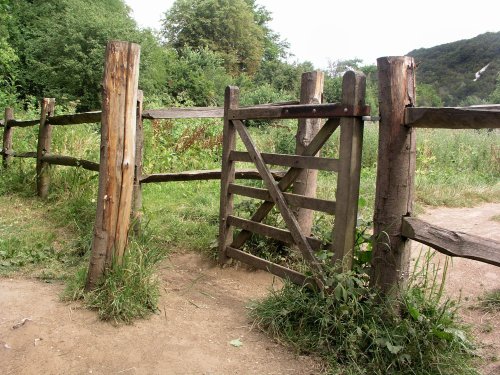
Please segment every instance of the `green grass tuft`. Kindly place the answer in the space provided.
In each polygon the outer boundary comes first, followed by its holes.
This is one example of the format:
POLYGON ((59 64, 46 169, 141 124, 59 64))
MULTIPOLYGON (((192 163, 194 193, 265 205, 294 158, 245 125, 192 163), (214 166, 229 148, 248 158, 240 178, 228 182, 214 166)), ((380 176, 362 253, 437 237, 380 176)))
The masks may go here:
POLYGON ((318 354, 326 360, 331 374, 475 374, 473 347, 467 336, 467 328, 457 321, 455 303, 449 300, 441 301, 442 290, 429 275, 414 277, 412 285, 401 291, 397 301, 384 299, 370 288, 365 277, 351 272, 332 276, 333 292, 328 294, 315 293, 306 288, 287 283, 279 290, 262 300, 251 305, 251 315, 257 326, 284 343, 290 345, 300 352, 318 354), (395 302, 400 308, 400 313, 394 313, 395 302))
POLYGON ((87 267, 80 268, 74 278, 69 281, 62 297, 65 300, 77 300, 82 299, 85 305, 89 308, 97 311, 99 316, 103 320, 110 320, 120 323, 128 323, 138 318, 144 318, 157 310, 157 304, 159 296, 159 280, 155 274, 156 266, 165 257, 165 252, 154 247, 148 249, 134 241, 129 246, 121 264, 115 263, 112 267, 98 283, 95 289, 89 292, 84 291, 87 272, 87 267))
POLYGON ((485 295, 480 298, 480 307, 485 310, 488 311, 496 312, 500 312, 500 289, 495 289, 495 290, 487 292, 485 295))

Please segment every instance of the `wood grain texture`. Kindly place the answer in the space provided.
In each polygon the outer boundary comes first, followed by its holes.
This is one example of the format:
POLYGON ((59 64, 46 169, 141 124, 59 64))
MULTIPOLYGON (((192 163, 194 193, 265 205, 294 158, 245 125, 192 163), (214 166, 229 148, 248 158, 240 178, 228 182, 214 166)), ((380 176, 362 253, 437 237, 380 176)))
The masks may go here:
POLYGON ((49 192, 50 178, 50 164, 46 162, 42 161, 42 157, 46 154, 50 153, 52 128, 48 121, 48 117, 53 114, 55 105, 55 98, 44 98, 41 102, 41 111, 37 147, 36 177, 37 187, 37 195, 41 198, 47 198, 49 192))
POLYGON ((143 173, 144 138, 142 112, 143 110, 143 100, 144 98, 142 90, 138 90, 137 97, 136 120, 136 147, 135 154, 134 177, 133 193, 132 214, 133 229, 135 236, 139 237, 141 233, 142 217, 142 186, 141 181, 143 173))
MULTIPOLYGON (((325 158, 311 156, 289 155, 285 154, 265 153, 261 153, 263 159, 266 164, 299 168, 307 168, 317 170, 331 171, 335 172, 339 170, 339 159, 325 158)), ((253 162, 248 152, 236 151, 232 151, 230 155, 231 160, 243 162, 253 162)))
MULTIPOLYGON (((333 215, 335 212, 335 202, 316 198, 306 197, 290 193, 283 192, 283 195, 289 205, 296 207, 300 207, 322 212, 328 213, 333 215)), ((240 185, 230 184, 229 189, 230 193, 267 201, 272 203, 272 199, 267 189, 263 189, 240 185)))
POLYGON ((25 127, 36 126, 40 124, 40 119, 30 120, 20 120, 12 119, 7 122, 6 121, 7 126, 12 127, 25 127))
POLYGON ((236 131, 234 125, 229 119, 228 115, 229 111, 238 107, 239 103, 239 88, 232 86, 228 86, 225 91, 224 112, 223 135, 222 165, 221 176, 220 203, 219 226, 219 243, 218 262, 223 265, 229 259, 226 253, 227 247, 231 242, 233 237, 233 231, 226 218, 233 213, 233 195, 228 191, 229 185, 235 181, 235 162, 231 160, 230 155, 232 151, 236 149, 236 131))
POLYGON ((391 293, 404 283, 408 276, 410 255, 410 242, 401 235, 401 217, 412 215, 414 199, 414 186, 416 155, 415 130, 401 125, 404 121, 405 108, 415 106, 415 64, 412 57, 382 57, 377 60, 380 110, 381 118, 379 126, 379 139, 374 222, 374 243, 371 282, 384 293, 391 293))
POLYGON ((461 232, 449 230, 426 222, 416 218, 408 217, 403 217, 402 235, 408 238, 419 242, 429 246, 442 253, 454 257, 461 257, 471 259, 498 266, 500 266, 500 242, 461 232))
POLYGON ((223 118, 224 112, 224 108, 214 107, 194 107, 190 108, 170 108, 151 110, 145 110, 142 115, 143 119, 171 119, 194 118, 223 118))
POLYGON ((500 128, 500 107, 473 107, 453 108, 449 107, 441 108, 418 107, 405 108, 404 125, 417 128, 436 128, 459 129, 472 129, 495 128, 500 128))
POLYGON ((368 106, 358 107, 336 103, 329 104, 315 104, 305 105, 301 104, 297 105, 273 106, 264 107, 260 106, 240 108, 229 111, 229 118, 233 120, 260 119, 287 119, 310 118, 328 118, 362 116, 366 116, 370 115, 370 109, 368 106))
POLYGON ((120 262, 126 247, 131 213, 135 158, 136 118, 137 92, 139 71, 140 47, 136 44, 125 42, 109 42, 106 48, 105 65, 103 83, 103 100, 101 126, 101 148, 97 207, 91 256, 86 288, 92 289, 106 268, 111 267, 113 261, 120 262))
MULTIPOLYGON (((324 72, 318 71, 302 73, 301 80, 300 104, 320 104, 322 101, 324 81, 324 72)), ((321 126, 322 119, 317 118, 315 119, 299 119, 296 137, 296 144, 295 153, 299 156, 318 132, 321 126)), ((302 195, 308 197, 315 197, 317 188, 317 178, 318 172, 317 168, 313 169, 309 166, 299 166, 305 169, 300 172, 293 185, 293 194, 302 195)), ((296 208, 293 211, 302 230, 306 235, 310 235, 312 230, 313 216, 313 211, 302 208, 296 208)), ((319 157, 319 152, 314 156, 319 157)), ((338 170, 338 162, 335 169, 338 170)), ((296 165, 293 167, 300 167, 296 165)))
MULTIPOLYGON (((353 259, 355 242, 355 234, 357 222, 357 214, 359 194, 361 163, 363 132, 364 122, 359 118, 342 118, 340 128, 340 148, 339 152, 340 168, 337 181, 335 223, 333 228, 332 249, 334 255, 332 259, 333 264, 339 263, 343 271, 351 271, 353 259)), ((365 102, 366 88, 366 79, 364 74, 348 70, 343 76, 342 93, 342 101, 347 104, 357 106, 363 106, 365 102)))

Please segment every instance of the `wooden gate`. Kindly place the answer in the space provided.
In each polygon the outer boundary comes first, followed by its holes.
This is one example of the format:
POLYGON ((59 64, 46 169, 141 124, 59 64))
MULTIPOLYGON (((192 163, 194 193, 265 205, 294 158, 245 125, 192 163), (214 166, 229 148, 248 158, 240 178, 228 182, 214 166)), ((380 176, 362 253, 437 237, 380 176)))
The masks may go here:
POLYGON ((225 96, 220 211, 219 246, 219 261, 223 263, 232 258, 259 268, 302 285, 314 283, 322 288, 322 267, 315 254, 323 244, 319 239, 306 236, 301 229, 290 206, 324 212, 335 216, 332 246, 335 261, 341 261, 343 269, 349 269, 352 264, 359 186, 363 124, 362 116, 369 115, 369 107, 365 106, 365 77, 361 73, 347 72, 343 80, 343 103, 272 106, 260 106, 239 108, 239 90, 235 87, 227 87, 225 96), (326 122, 300 155, 262 153, 258 150, 243 121, 253 119, 295 119, 299 118, 327 118, 326 122), (242 248, 253 233, 266 236, 297 247, 310 268, 313 278, 245 252, 242 248), (323 170, 338 173, 335 202, 285 192, 294 182, 303 169, 323 170), (267 189, 262 189, 235 184, 235 162, 250 162, 254 163, 267 189), (233 216, 233 198, 235 194, 258 199, 263 201, 250 220, 233 216), (340 125, 340 158, 336 159, 315 156, 340 125), (275 205, 278 209, 288 230, 277 228, 261 223, 275 205), (291 167, 278 181, 269 170, 268 164, 291 167), (236 151, 236 138, 238 134, 245 146, 246 152, 236 151), (241 229, 237 235, 233 237, 233 228, 241 229))

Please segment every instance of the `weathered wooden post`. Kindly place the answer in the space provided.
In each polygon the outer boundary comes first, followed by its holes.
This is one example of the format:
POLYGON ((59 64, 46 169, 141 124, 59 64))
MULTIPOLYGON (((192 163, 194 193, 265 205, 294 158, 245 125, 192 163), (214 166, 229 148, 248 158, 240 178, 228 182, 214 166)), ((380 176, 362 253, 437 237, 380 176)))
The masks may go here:
POLYGON ((86 286, 87 290, 92 289, 106 269, 112 265, 113 260, 120 262, 125 250, 130 222, 134 177, 135 155, 137 91, 139 71, 140 49, 139 45, 127 42, 114 41, 107 43, 103 83, 101 144, 98 197, 91 256, 86 286))
MULTIPOLYGON (((301 82, 300 104, 316 104, 321 103, 322 99, 324 80, 324 73, 320 71, 307 72, 302 74, 301 82)), ((321 119, 298 119, 298 128, 296 136, 296 154, 300 155, 317 133, 321 126, 321 119)), ((309 197, 315 197, 317 188, 317 177, 318 171, 305 169, 300 174, 293 185, 293 193, 303 195, 309 197)), ((310 236, 313 220, 313 211, 301 208, 296 208, 294 213, 305 236, 310 236)))
MULTIPOLYGON (((355 234, 357 219, 360 179, 363 132, 364 124, 361 118, 342 118, 340 125, 340 135, 339 166, 336 196, 335 221, 332 245, 334 255, 333 262, 341 262, 342 270, 346 271, 352 269, 353 253, 355 242, 355 234)), ((342 92, 342 104, 360 107, 365 106, 366 84, 366 78, 364 74, 359 72, 349 71, 343 75, 342 92)))
POLYGON ((3 167, 7 169, 12 159, 12 146, 13 128, 8 125, 8 121, 14 119, 13 110, 12 108, 6 108, 5 111, 4 121, 3 144, 2 148, 3 152, 2 158, 3 160, 3 167))
POLYGON ((224 264, 228 259, 226 252, 227 245, 230 245, 233 239, 233 233, 232 229, 225 220, 228 215, 232 214, 233 210, 233 195, 229 193, 229 185, 235 182, 235 162, 230 159, 230 152, 236 149, 236 130, 234 124, 229 120, 228 111, 239 107, 239 90, 237 87, 229 86, 225 89, 224 112, 223 137, 222 165, 221 186, 220 204, 219 229, 219 255, 218 260, 220 264, 224 264))
POLYGON ((143 104, 143 91, 138 89, 136 117, 136 140, 135 165, 133 196, 132 215, 134 234, 138 237, 141 233, 142 211, 142 189, 141 180, 143 172, 143 158, 144 140, 142 116, 143 104))
POLYGON ((415 166, 416 162, 416 143, 414 129, 403 126, 405 107, 415 106, 415 65, 412 57, 382 57, 377 60, 378 72, 379 102, 380 113, 378 158, 376 188, 374 220, 374 241, 371 282, 385 294, 395 292, 398 286, 404 284, 409 272, 410 248, 410 241, 404 238, 401 233, 403 216, 410 216, 413 210, 415 166))
POLYGON ((44 98, 41 102, 41 109, 39 131, 37 149, 36 167, 37 187, 37 193, 39 197, 46 198, 49 192, 50 178, 50 164, 42 161, 42 157, 47 154, 50 153, 52 128, 47 119, 54 114, 55 100, 54 98, 44 98))

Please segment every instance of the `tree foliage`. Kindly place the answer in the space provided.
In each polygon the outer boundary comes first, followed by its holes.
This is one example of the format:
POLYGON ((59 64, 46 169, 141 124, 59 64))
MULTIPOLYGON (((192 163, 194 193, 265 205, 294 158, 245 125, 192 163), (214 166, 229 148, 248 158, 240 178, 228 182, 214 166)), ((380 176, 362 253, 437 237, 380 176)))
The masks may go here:
POLYGON ((197 49, 207 48, 212 51, 219 53, 224 59, 227 70, 231 73, 246 72, 251 75, 256 72, 264 54, 264 45, 265 29, 257 22, 266 23, 266 17, 264 13, 255 14, 253 7, 246 0, 176 0, 171 9, 166 12, 163 22, 163 33, 170 45, 179 51, 186 47, 197 49))

